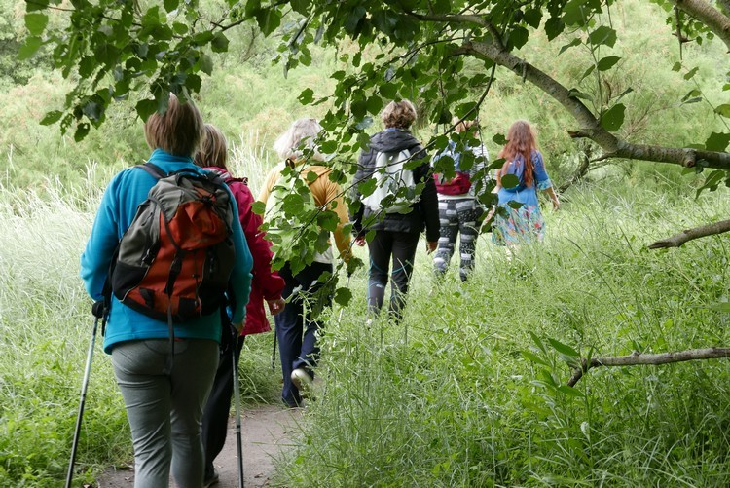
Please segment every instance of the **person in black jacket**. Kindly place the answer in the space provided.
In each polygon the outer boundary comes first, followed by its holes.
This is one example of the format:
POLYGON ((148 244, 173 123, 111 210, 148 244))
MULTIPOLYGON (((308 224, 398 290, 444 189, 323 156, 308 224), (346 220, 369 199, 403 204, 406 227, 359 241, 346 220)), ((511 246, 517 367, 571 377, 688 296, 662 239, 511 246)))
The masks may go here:
POLYGON ((353 201, 363 202, 352 218, 357 245, 365 245, 365 234, 370 230, 375 230, 375 237, 368 243, 370 258, 368 297, 368 309, 377 315, 383 307, 385 287, 388 281, 388 271, 392 258, 391 291, 389 313, 397 322, 401 319, 420 235, 425 226, 428 254, 436 249, 439 237, 439 225, 438 202, 435 185, 425 151, 418 140, 409 131, 417 116, 415 106, 406 99, 399 101, 391 101, 384 109, 381 116, 386 129, 371 136, 369 148, 361 153, 353 186, 354 192, 353 201), (424 183, 421 194, 409 204, 405 210, 401 209, 397 212, 391 212, 386 209, 369 206, 357 189, 359 183, 378 176, 377 160, 381 153, 396 156, 406 149, 410 161, 419 159, 423 163, 412 170, 414 184, 424 183))

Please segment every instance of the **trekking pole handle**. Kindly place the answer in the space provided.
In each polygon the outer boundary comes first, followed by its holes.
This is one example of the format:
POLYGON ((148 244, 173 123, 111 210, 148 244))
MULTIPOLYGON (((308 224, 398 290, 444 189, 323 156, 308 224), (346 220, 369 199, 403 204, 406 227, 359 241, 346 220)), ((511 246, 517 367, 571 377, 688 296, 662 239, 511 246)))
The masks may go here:
POLYGON ((98 300, 93 303, 91 310, 94 317, 98 319, 102 319, 106 313, 106 306, 104 300, 98 300))

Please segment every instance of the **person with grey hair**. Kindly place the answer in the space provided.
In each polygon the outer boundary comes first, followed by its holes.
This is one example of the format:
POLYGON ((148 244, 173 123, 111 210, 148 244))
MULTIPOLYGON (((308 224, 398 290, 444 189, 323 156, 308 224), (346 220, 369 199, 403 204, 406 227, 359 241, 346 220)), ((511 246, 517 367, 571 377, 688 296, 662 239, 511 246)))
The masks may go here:
POLYGON ((396 155, 407 152, 409 160, 417 160, 421 162, 412 172, 414 184, 424 183, 421 195, 407 205, 407 209, 394 212, 362 204, 352 218, 356 242, 360 245, 365 245, 365 236, 370 229, 375 231, 374 238, 368 243, 370 258, 368 297, 368 309, 374 314, 378 314, 383 307, 385 287, 388 281, 388 272, 392 259, 391 288, 389 313, 396 322, 401 319, 421 232, 426 231, 426 247, 428 254, 436 249, 439 236, 438 203, 435 186, 426 154, 420 143, 409 130, 418 115, 411 101, 405 100, 388 102, 381 115, 385 129, 371 136, 369 147, 361 153, 353 185, 353 201, 363 201, 358 189, 359 182, 378 177, 382 170, 376 166, 381 154, 396 155))
MULTIPOLYGON (((279 276, 285 280, 285 286, 281 296, 288 302, 283 311, 274 317, 276 337, 278 341, 283 378, 282 401, 290 407, 300 406, 314 377, 313 369, 316 365, 320 352, 317 343, 317 334, 324 324, 319 320, 313 318, 308 311, 317 308, 317 304, 312 302, 314 294, 322 285, 318 280, 323 274, 334 272, 334 254, 330 245, 324 253, 315 253, 314 260, 295 275, 287 262, 279 271, 279 276), (304 306, 304 295, 309 297, 307 311, 304 306)), ((314 173, 315 177, 306 179, 314 204, 332 209, 339 216, 339 223, 333 236, 341 259, 350 260, 350 237, 343 227, 349 222, 341 186, 328 178, 332 169, 315 163, 324 161, 324 157, 317 148, 316 141, 323 129, 315 119, 304 118, 296 121, 274 142, 274 148, 283 162, 275 167, 269 174, 258 200, 265 203, 270 199, 286 165, 300 172, 314 173)))

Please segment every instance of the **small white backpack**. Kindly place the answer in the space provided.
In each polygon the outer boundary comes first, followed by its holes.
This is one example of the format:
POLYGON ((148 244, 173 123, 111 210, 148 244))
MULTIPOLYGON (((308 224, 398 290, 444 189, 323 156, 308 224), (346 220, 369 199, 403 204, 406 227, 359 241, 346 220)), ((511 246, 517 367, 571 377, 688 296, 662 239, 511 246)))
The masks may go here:
POLYGON ((376 211, 381 210, 386 213, 409 213, 412 209, 413 205, 418 202, 420 195, 416 195, 416 183, 413 171, 404 166, 411 161, 411 152, 406 149, 399 152, 379 152, 376 157, 376 163, 372 178, 376 178, 377 184, 374 192, 363 199, 363 204, 376 211))

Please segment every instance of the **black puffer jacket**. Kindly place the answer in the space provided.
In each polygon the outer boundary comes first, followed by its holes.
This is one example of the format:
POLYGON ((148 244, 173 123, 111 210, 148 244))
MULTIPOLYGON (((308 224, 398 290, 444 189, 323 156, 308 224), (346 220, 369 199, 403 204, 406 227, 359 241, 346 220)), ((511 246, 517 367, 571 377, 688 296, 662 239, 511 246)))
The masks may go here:
POLYGON ((413 210, 407 214, 395 213, 383 214, 382 219, 378 219, 366 229, 363 229, 363 220, 368 219, 375 211, 361 204, 359 209, 351 218, 355 235, 361 235, 369 229, 396 232, 419 233, 426 229, 426 239, 430 242, 437 242, 439 238, 439 222, 437 193, 425 151, 415 137, 409 131, 392 129, 376 133, 371 138, 369 150, 361 152, 353 184, 353 201, 361 201, 362 197, 357 190, 358 183, 373 177, 378 152, 397 152, 407 149, 414 155, 412 158, 422 160, 423 164, 413 170, 416 182, 424 182, 425 186, 421 194, 419 202, 413 205, 413 210))

